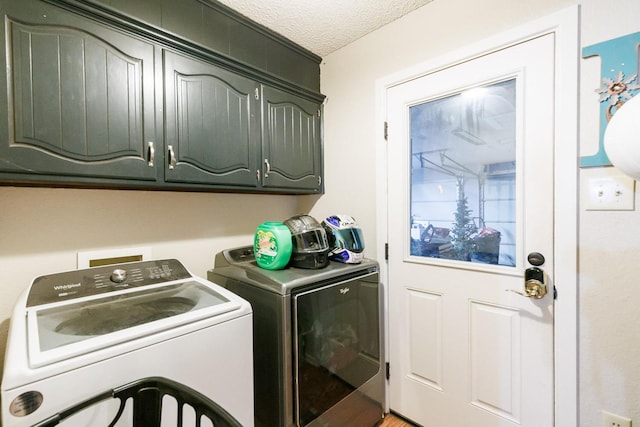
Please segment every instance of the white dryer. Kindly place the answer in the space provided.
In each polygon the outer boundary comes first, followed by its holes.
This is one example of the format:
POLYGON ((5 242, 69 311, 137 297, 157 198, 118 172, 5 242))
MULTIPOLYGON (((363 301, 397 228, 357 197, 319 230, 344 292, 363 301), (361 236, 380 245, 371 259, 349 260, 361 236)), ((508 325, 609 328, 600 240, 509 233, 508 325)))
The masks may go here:
POLYGON ((193 275, 176 259, 130 263, 64 272, 36 278, 18 300, 11 319, 1 388, 2 402, 2 423, 3 427, 24 426, 131 426, 135 427, 176 426, 253 426, 252 310, 248 302, 223 288, 193 275))

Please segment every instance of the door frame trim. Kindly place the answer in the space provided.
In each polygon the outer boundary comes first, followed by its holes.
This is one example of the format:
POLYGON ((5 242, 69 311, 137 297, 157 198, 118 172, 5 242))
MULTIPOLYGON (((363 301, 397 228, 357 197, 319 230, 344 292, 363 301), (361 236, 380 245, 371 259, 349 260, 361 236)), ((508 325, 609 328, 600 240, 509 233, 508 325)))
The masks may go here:
MULTIPOLYGON (((580 6, 576 5, 564 9, 448 54, 376 80, 376 129, 384 129, 386 119, 387 89, 425 75, 545 34, 554 34, 556 45, 555 57, 554 130, 554 281, 558 294, 554 307, 554 378, 555 426, 578 427, 578 269, 577 249, 578 239, 578 160, 579 44, 579 24, 580 6)), ((376 213, 377 233, 381 242, 388 242, 387 220, 387 145, 382 131, 376 133, 376 213)), ((388 313, 388 266, 385 262, 385 245, 377 245, 376 256, 380 263, 380 278, 385 294, 385 312, 388 313)), ((388 318, 385 322, 385 336, 388 337, 388 318)), ((387 338, 386 345, 387 363, 389 351, 387 338)), ((388 392, 385 410, 389 410, 388 392)))

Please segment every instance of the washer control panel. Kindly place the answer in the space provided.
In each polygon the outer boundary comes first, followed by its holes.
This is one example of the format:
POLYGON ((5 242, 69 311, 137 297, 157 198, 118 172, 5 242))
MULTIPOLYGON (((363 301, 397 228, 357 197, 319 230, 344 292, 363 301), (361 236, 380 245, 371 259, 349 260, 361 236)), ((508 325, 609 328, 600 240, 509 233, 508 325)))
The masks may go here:
POLYGON ((192 277, 183 265, 175 259, 146 261, 97 267, 60 273, 37 277, 32 283, 27 300, 27 307, 29 307, 83 297, 111 292, 123 289, 138 287, 184 279, 192 277))

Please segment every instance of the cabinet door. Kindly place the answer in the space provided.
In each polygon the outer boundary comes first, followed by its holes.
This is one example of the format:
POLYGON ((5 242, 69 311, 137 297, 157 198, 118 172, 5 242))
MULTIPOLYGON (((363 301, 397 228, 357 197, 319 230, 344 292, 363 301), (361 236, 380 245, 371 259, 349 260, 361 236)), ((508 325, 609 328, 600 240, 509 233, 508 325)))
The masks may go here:
POLYGON ((59 180, 73 182, 92 181, 106 182, 110 178, 150 181, 157 180, 157 170, 153 163, 155 132, 154 117, 154 47, 148 44, 47 4, 31 0, 3 2, 2 15, 7 15, 2 24, 0 54, 7 62, 0 78, 9 84, 0 90, 0 112, 3 117, 0 126, 0 171, 11 172, 12 177, 22 180, 59 180))
POLYGON ((257 187, 257 168, 260 127, 257 115, 258 101, 256 97, 257 84, 253 81, 213 65, 165 51, 164 56, 165 82, 166 146, 165 181, 170 182, 201 184, 214 184, 226 187, 257 187))
POLYGON ((281 189, 285 191, 311 193, 322 193, 322 148, 320 110, 320 104, 271 87, 263 86, 263 122, 262 147, 263 187, 271 189, 281 189))

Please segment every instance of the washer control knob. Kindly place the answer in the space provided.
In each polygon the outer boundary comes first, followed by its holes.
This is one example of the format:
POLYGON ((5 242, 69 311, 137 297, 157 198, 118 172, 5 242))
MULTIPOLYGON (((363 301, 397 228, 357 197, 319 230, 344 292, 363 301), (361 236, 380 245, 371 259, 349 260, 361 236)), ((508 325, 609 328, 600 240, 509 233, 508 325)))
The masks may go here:
POLYGON ((127 275, 127 271, 123 269, 115 269, 112 273, 110 277, 110 280, 115 283, 121 283, 125 281, 127 275))

